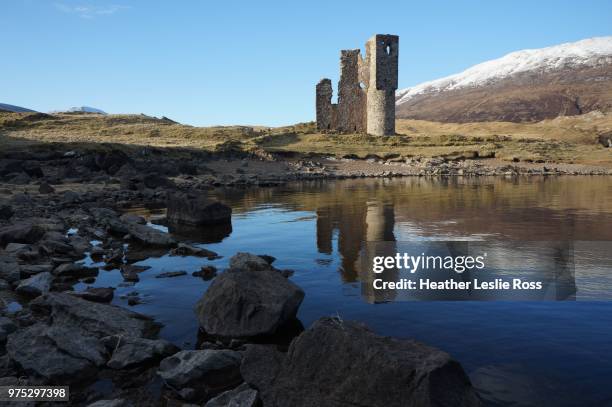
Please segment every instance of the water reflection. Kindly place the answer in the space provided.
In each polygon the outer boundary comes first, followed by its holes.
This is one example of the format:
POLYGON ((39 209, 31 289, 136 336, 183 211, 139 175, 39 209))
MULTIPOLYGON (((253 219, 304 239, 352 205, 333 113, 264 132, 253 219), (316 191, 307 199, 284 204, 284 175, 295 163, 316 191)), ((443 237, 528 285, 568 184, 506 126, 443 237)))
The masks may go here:
MULTIPOLYGON (((338 271, 344 283, 362 281, 367 287, 373 278, 371 271, 363 266, 363 259, 374 255, 371 242, 391 242, 380 247, 378 255, 392 255, 397 253, 397 241, 439 241, 479 240, 491 243, 489 260, 495 276, 507 277, 523 273, 522 277, 546 281, 546 287, 541 293, 523 298, 572 299, 576 291, 575 269, 571 242, 575 240, 612 240, 612 181, 609 177, 505 178, 455 178, 429 179, 417 177, 391 180, 349 180, 333 182, 305 182, 275 188, 215 190, 212 194, 233 206, 235 213, 249 213, 262 207, 276 207, 292 211, 306 211, 316 214, 316 246, 319 253, 333 256, 335 241, 340 262, 338 271), (515 242, 548 241, 550 246, 536 249, 515 242)), ((389 301, 397 297, 394 292, 377 292, 365 288, 362 294, 367 302, 389 301)), ((499 299, 500 292, 492 296, 472 293, 455 299, 499 299)), ((385 270, 385 279, 403 278, 397 270, 385 270)), ((461 244, 448 248, 451 254, 460 255, 463 249, 461 244)), ((447 298, 436 294, 433 298, 447 298)), ((470 278, 469 272, 462 278, 470 278)))
MULTIPOLYGON (((542 405, 542 400, 561 406, 602 405, 612 399, 609 383, 612 376, 612 303, 607 302, 612 285, 612 177, 507 178, 480 178, 369 180, 297 183, 274 188, 220 189, 210 191, 211 196, 233 207, 233 231, 219 242, 204 245, 223 257, 212 261, 203 258, 163 256, 141 260, 138 264, 150 266, 134 287, 117 287, 114 303, 125 306, 120 296, 135 289, 148 300, 132 309, 154 316, 165 325, 161 336, 182 346, 196 343, 197 323, 192 308, 211 283, 190 275, 205 265, 213 265, 221 271, 228 267, 228 259, 238 251, 275 255, 278 267, 296 270, 292 280, 307 292, 298 316, 306 328, 323 315, 340 315, 343 319, 362 321, 382 335, 413 338, 444 349, 461 362, 482 394, 495 405, 542 405), (500 277, 536 274, 549 282, 542 295, 550 299, 568 299, 577 301, 400 301, 405 294, 361 290, 372 277, 361 261, 374 253, 369 245, 384 240, 383 254, 403 250, 404 241, 426 247, 436 241, 453 242, 441 249, 454 255, 472 251, 487 249, 487 266, 500 277), (184 269, 188 275, 171 279, 155 279, 157 273, 184 269), (528 388, 532 397, 524 399, 507 388, 528 388)), ((117 271, 104 272, 97 278, 96 286, 117 286, 122 279, 117 271)), ((390 269, 385 278, 400 279, 402 270, 390 269)), ((193 233, 189 237, 196 245, 209 240, 193 233)))

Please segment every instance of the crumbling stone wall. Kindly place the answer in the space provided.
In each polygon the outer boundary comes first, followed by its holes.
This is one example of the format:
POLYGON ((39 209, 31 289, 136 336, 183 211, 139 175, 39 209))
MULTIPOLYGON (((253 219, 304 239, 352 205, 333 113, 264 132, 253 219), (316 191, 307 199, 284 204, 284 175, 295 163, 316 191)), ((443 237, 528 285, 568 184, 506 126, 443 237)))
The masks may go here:
POLYGON ((317 128, 324 131, 331 130, 347 133, 364 132, 375 135, 395 135, 395 91, 397 87, 399 38, 394 35, 375 35, 366 42, 366 58, 362 58, 360 50, 342 50, 340 61, 340 78, 338 86, 338 105, 331 103, 333 90, 330 79, 323 79, 316 85, 316 102, 317 128))
POLYGON ((359 69, 361 57, 360 50, 342 50, 340 66, 341 71, 338 89, 338 122, 337 129, 342 132, 364 132, 366 127, 365 92, 360 85, 359 69))
POLYGON ((316 106, 317 128, 324 131, 327 130, 335 129, 337 125, 333 113, 334 108, 331 102, 333 91, 332 85, 330 79, 321 79, 316 86, 316 106))

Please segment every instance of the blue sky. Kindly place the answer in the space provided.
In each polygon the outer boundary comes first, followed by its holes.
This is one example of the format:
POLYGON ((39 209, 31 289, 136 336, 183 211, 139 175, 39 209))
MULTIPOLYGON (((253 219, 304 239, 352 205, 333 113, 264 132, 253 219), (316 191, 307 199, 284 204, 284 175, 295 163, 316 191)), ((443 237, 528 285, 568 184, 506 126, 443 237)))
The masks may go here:
POLYGON ((536 48, 593 37, 612 34, 612 1, 362 1, 159 1, 12 0, 3 2, 0 11, 0 102, 46 111, 84 105, 100 108, 111 113, 140 113, 171 118, 191 125, 244 124, 281 125, 314 119, 314 85, 322 76, 337 81, 339 49, 360 48, 373 33, 390 33, 400 35, 400 88, 455 73, 475 64, 519 49, 536 48))

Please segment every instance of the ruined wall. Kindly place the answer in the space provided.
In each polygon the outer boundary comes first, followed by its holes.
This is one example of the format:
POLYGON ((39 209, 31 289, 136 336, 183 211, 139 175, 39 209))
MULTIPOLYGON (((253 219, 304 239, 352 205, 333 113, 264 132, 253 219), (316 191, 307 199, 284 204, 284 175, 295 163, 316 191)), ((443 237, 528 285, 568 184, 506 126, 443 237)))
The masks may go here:
POLYGON ((368 56, 369 74, 369 81, 367 89, 367 123, 366 130, 368 134, 377 135, 395 135, 395 91, 398 86, 398 63, 399 37, 394 35, 375 35, 366 42, 366 48, 368 56))
POLYGON ((366 42, 366 58, 362 58, 360 50, 342 50, 340 61, 340 78, 338 86, 338 105, 331 103, 333 88, 329 79, 323 79, 316 85, 316 104, 317 126, 319 130, 335 130, 347 133, 361 133, 365 132, 375 135, 395 135, 395 91, 397 87, 399 37, 392 35, 375 35, 366 42))
POLYGON ((329 130, 333 129, 337 126, 333 121, 333 110, 331 100, 333 93, 332 83, 330 79, 325 78, 320 80, 316 87, 316 114, 317 130, 329 130))
POLYGON ((360 86, 360 81, 359 70, 361 57, 360 50, 341 50, 340 75, 338 95, 338 130, 342 132, 364 132, 366 127, 365 108, 365 91, 360 86))

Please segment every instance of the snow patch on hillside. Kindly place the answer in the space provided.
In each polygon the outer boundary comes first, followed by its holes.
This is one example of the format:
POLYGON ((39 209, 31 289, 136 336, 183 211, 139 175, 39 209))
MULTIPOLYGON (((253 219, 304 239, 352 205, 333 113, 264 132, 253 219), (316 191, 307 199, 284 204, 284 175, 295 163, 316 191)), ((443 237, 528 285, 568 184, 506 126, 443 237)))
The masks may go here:
POLYGON ((396 91, 396 106, 404 103, 417 95, 486 85, 524 72, 544 72, 557 70, 563 68, 571 68, 585 66, 596 66, 606 63, 612 63, 612 36, 587 39, 571 43, 567 43, 540 49, 530 49, 513 52, 498 59, 488 61, 474 66, 462 72, 439 79, 423 83, 413 87, 396 91))

